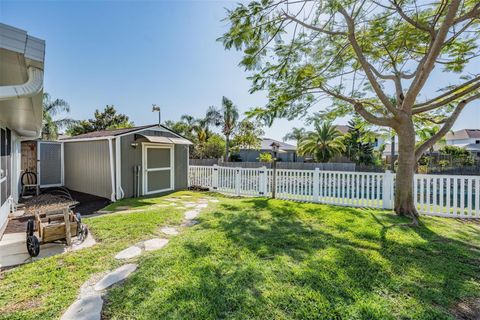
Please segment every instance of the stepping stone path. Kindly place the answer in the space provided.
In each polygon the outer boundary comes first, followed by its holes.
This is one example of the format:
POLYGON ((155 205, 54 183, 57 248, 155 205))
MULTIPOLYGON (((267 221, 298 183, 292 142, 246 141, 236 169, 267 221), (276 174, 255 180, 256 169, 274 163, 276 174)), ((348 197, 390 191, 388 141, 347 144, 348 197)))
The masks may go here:
POLYGON ((74 302, 66 311, 61 318, 61 320, 101 320, 101 312, 103 304, 103 301, 100 294, 95 295, 87 296, 79 299, 74 302))
MULTIPOLYGON (((128 278, 137 268, 137 264, 131 263, 124 265, 105 275, 98 281, 102 274, 95 275, 89 280, 82 285, 78 299, 68 308, 61 318, 61 320, 101 320, 101 313, 103 305, 103 301, 102 296, 108 288, 128 278)), ((163 238, 154 238, 143 242, 120 251, 114 258, 118 260, 128 260, 136 257, 142 254, 142 249, 145 251, 153 251, 161 249, 167 245, 170 240, 163 238)), ((196 219, 202 209, 207 208, 209 202, 220 202, 215 199, 200 198, 197 202, 186 202, 180 203, 185 207, 178 207, 179 209, 196 207, 184 213, 184 220, 181 224, 180 227, 190 227, 200 223, 196 219)), ((164 227, 159 230, 164 234, 173 236, 179 234, 179 230, 174 227, 164 227)), ((173 202, 169 204, 164 203, 153 205, 151 207, 159 207, 178 206, 174 202, 181 199, 175 198, 168 198, 163 200, 173 202)), ((126 210, 131 209, 126 207, 118 207, 119 210, 126 210)), ((190 198, 193 196, 184 195, 179 198, 190 198)))
POLYGON ((100 291, 104 290, 108 288, 114 284, 121 281, 125 279, 133 272, 137 269, 137 265, 135 264, 127 264, 120 267, 108 274, 97 283, 94 287, 95 291, 100 291))
POLYGON ((196 210, 193 210, 185 212, 185 216, 184 216, 186 220, 190 220, 194 219, 198 216, 200 212, 196 210))
POLYGON ((176 228, 170 227, 165 227, 161 229, 161 232, 165 233, 163 234, 172 235, 178 235, 179 233, 179 232, 176 228))
POLYGON ((140 247, 134 246, 132 246, 128 248, 123 250, 116 255, 115 258, 115 259, 120 260, 125 260, 133 258, 140 255, 142 253, 142 249, 140 247))
POLYGON ((156 238, 155 239, 151 239, 144 242, 145 251, 153 251, 158 250, 162 248, 166 245, 168 244, 168 239, 164 239, 156 238))

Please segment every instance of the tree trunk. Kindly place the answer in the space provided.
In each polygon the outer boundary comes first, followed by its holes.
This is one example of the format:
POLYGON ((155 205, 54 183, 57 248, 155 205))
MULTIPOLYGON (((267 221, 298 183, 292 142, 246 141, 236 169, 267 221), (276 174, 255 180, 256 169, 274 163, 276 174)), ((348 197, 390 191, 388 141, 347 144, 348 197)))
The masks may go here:
POLYGON ((229 135, 226 135, 226 149, 225 158, 225 162, 228 162, 229 160, 229 141, 230 143, 229 135))
POLYGON ((411 217, 414 224, 418 224, 418 213, 414 204, 414 198, 413 191, 415 167, 416 163, 415 152, 415 132, 413 122, 410 120, 399 126, 397 133, 398 135, 398 166, 396 174, 395 197, 395 211, 398 215, 411 217))

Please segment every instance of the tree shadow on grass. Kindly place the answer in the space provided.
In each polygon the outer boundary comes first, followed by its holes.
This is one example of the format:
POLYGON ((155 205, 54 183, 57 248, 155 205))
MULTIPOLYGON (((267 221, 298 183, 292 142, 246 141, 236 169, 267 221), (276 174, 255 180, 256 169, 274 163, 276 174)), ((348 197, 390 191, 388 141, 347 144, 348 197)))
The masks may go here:
POLYGON ((405 228, 397 226, 406 220, 379 211, 304 204, 263 199, 251 199, 238 202, 221 203, 215 210, 201 217, 201 223, 184 237, 177 238, 181 244, 175 252, 170 246, 158 254, 145 258, 138 273, 132 276, 124 288, 113 291, 106 315, 127 318, 131 315, 144 319, 176 318, 193 319, 245 318, 266 319, 290 318, 297 319, 331 319, 335 318, 380 319, 407 318, 440 319, 449 317, 451 305, 463 297, 475 295, 480 267, 471 263, 477 258, 461 241, 439 235, 423 225, 416 228, 405 228))

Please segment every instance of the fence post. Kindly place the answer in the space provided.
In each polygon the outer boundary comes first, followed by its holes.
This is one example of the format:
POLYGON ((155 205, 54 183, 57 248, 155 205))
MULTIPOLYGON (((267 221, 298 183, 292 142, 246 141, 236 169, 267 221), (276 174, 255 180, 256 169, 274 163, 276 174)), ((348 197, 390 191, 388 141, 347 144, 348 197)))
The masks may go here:
POLYGON ((319 180, 320 174, 320 170, 317 166, 317 168, 315 168, 313 175, 313 201, 315 202, 319 202, 319 185, 320 181, 319 180))
POLYGON ((236 167, 235 170, 235 191, 237 196, 240 195, 240 187, 241 187, 240 183, 241 183, 240 177, 240 172, 241 168, 240 167, 236 167))
POLYGON ((213 190, 217 190, 218 188, 218 182, 219 178, 218 171, 218 165, 214 164, 213 166, 212 179, 212 186, 213 190))
POLYGON ((266 196, 267 192, 267 168, 264 166, 263 165, 260 169, 259 174, 259 194, 263 196, 266 196))
POLYGON ((386 209, 393 209, 393 205, 394 185, 394 175, 390 170, 386 170, 383 176, 383 185, 382 192, 383 190, 382 200, 383 208, 386 209))

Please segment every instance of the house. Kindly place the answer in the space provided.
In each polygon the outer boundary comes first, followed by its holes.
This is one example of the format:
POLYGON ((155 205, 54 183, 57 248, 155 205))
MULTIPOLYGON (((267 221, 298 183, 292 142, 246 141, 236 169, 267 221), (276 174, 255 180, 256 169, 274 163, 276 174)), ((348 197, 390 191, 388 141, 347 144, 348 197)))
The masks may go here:
POLYGON ((237 152, 237 154, 242 162, 258 162, 259 155, 266 152, 271 153, 272 151, 271 143, 275 142, 279 144, 279 151, 277 157, 279 161, 288 162, 303 162, 303 158, 297 156, 296 146, 280 141, 274 139, 268 138, 262 138, 259 149, 242 149, 237 152))
MULTIPOLYGON (((385 143, 385 142, 384 138, 380 135, 377 134, 373 142, 373 146, 374 150, 380 150, 380 149, 385 143)), ((343 135, 347 134, 349 131, 349 126, 347 125, 334 125, 335 128, 343 135)))
POLYGON ((61 139, 62 147, 62 184, 70 190, 91 194, 109 199, 113 201, 127 197, 135 197, 162 193, 168 191, 184 189, 188 187, 188 165, 190 141, 181 136, 162 125, 148 125, 139 127, 99 131, 61 139))
POLYGON ((42 126, 42 106, 45 41, 31 36, 25 31, 0 23, 0 151, 1 155, 0 168, 0 236, 2 235, 10 212, 18 200, 19 193, 21 146, 21 141, 40 137, 42 126))
POLYGON ((447 133, 445 137, 446 145, 460 147, 470 152, 480 158, 480 129, 463 129, 456 131, 447 133))

